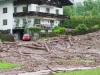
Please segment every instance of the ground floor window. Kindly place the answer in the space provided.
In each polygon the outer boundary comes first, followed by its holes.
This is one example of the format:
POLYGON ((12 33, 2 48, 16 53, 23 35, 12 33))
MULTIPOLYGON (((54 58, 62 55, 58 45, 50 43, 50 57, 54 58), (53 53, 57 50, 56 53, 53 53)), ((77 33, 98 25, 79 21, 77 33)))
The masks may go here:
POLYGON ((3 21, 3 25, 7 25, 7 19, 4 19, 3 21))
POLYGON ((35 19, 34 22, 34 26, 36 24, 40 24, 40 19, 35 19))

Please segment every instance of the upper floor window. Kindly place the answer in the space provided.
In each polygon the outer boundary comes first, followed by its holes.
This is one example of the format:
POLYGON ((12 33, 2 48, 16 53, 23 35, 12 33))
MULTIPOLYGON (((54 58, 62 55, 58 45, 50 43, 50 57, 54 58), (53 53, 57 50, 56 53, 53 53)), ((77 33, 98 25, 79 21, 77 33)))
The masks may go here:
POLYGON ((46 13, 49 13, 50 11, 50 9, 48 8, 46 8, 46 13))
POLYGON ((57 8, 56 10, 56 14, 59 14, 59 10, 57 8))
POLYGON ((14 7, 14 13, 18 12, 17 11, 17 7, 14 7))
POLYGON ((23 12, 27 12, 27 7, 23 7, 23 12))
POLYGON ((3 8, 3 13, 7 13, 7 8, 3 8))
POLYGON ((3 21, 3 25, 7 25, 7 19, 4 19, 3 21))
POLYGON ((40 11, 40 7, 37 6, 36 9, 37 13, 38 12, 40 11))

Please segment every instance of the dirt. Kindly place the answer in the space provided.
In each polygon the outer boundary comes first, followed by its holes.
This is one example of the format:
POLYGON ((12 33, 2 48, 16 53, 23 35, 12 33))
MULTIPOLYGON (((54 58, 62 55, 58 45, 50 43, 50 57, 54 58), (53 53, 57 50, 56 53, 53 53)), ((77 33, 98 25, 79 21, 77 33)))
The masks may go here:
POLYGON ((0 61, 3 61, 18 64, 22 64, 22 66, 11 69, 0 70, 0 75, 16 75, 20 73, 29 72, 33 72, 42 70, 46 70, 58 67, 70 68, 85 67, 93 67, 100 66, 100 31, 96 32, 83 35, 73 36, 64 36, 54 37, 49 39, 33 41, 20 41, 13 43, 0 43, 0 61), (94 62, 78 62, 77 60, 94 60, 94 62), (68 60, 75 60, 77 61, 66 61, 68 60), (44 41, 46 43, 46 47, 44 43, 44 41), (37 48, 38 46, 38 50, 37 48))

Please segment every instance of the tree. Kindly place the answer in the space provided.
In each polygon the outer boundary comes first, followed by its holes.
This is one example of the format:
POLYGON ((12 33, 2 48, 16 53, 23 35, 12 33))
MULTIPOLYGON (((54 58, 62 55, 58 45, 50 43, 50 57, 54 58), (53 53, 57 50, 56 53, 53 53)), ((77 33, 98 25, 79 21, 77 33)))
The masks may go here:
POLYGON ((74 16, 76 14, 75 7, 73 6, 64 6, 63 9, 63 14, 66 15, 74 16))
POLYGON ((77 2, 79 3, 76 3, 76 13, 78 13, 78 15, 83 15, 84 13, 84 6, 81 2, 77 2))

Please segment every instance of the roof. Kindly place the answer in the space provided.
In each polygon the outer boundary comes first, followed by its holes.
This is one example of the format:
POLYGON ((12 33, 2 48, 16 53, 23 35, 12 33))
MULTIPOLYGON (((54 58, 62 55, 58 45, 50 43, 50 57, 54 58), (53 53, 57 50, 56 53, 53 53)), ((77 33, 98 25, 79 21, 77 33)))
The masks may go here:
POLYGON ((45 0, 0 0, 0 2, 11 1, 17 2, 17 4, 28 4, 32 3, 35 4, 39 4, 40 5, 46 3, 50 5, 54 4, 53 5, 61 6, 62 8, 62 6, 73 5, 73 0, 49 0, 51 1, 45 0))
POLYGON ((18 1, 16 0, 0 0, 0 2, 11 1, 18 1))
POLYGON ((52 5, 60 7, 58 6, 62 7, 63 6, 73 5, 73 0, 16 0, 15 3, 15 5, 22 4, 32 4, 30 3, 42 5, 43 4, 52 5))

